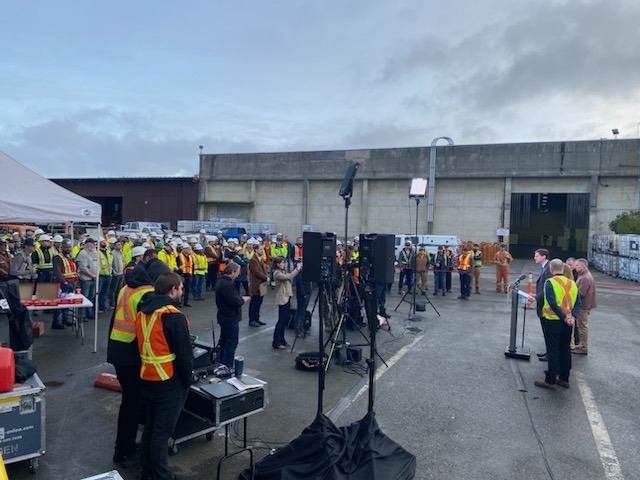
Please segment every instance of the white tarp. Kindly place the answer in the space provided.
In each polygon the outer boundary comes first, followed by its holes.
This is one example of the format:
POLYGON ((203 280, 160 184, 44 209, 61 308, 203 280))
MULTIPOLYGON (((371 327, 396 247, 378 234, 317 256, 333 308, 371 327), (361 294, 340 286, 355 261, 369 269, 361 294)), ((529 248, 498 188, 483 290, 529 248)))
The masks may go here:
POLYGON ((41 224, 70 222, 81 223, 94 223, 99 224, 101 221, 102 209, 101 205, 74 193, 39 175, 0 150, 0 223, 32 223, 41 224))

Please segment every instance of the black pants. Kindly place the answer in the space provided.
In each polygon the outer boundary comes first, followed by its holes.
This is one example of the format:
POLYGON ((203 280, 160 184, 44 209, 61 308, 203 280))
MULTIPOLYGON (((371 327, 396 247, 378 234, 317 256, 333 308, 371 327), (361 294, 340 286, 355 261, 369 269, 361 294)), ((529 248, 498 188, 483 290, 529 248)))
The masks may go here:
POLYGON ((249 322, 258 322, 260 319, 260 310, 263 300, 263 296, 259 295, 252 295, 249 305, 249 322))
POLYGON ((144 423, 142 416, 144 418, 139 366, 120 366, 116 365, 115 368, 117 377, 122 389, 122 400, 119 411, 115 449, 125 456, 134 453, 136 449, 136 437, 139 423, 144 423))
POLYGON ((206 290, 213 290, 216 285, 218 273, 218 264, 214 263, 209 265, 206 280, 206 290))
POLYGON ((452 285, 452 272, 450 271, 446 271, 445 273, 445 277, 446 291, 449 292, 451 291, 452 285))
POLYGON ((183 305, 187 305, 189 300, 189 296, 191 291, 192 275, 188 274, 183 274, 184 281, 183 290, 183 305))
POLYGON ((146 420, 140 448, 140 456, 142 471, 142 478, 152 478, 156 480, 174 480, 174 475, 169 468, 168 461, 168 440, 173 434, 181 411, 188 393, 188 388, 161 388, 165 386, 155 385, 147 386, 143 384, 142 393, 146 411, 146 420))
POLYGON ((570 351, 571 327, 561 320, 550 320, 545 318, 545 336, 547 349, 548 367, 546 378, 547 383, 556 384, 556 376, 559 376, 560 380, 568 382, 571 368, 571 355, 570 351))

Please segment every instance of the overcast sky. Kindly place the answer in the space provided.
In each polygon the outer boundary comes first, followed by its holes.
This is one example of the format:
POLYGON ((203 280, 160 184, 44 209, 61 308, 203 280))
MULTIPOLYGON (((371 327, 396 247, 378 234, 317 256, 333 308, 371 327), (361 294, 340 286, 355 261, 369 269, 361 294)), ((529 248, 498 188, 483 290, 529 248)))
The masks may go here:
POLYGON ((46 178, 197 175, 199 144, 206 153, 229 153, 429 146, 434 137, 450 136, 457 145, 613 138, 611 128, 619 128, 619 138, 636 138, 640 117, 640 1, 634 0, 261 0, 163 2, 155 0, 68 1, 31 2, 4 0, 0 9, 0 149, 46 178))

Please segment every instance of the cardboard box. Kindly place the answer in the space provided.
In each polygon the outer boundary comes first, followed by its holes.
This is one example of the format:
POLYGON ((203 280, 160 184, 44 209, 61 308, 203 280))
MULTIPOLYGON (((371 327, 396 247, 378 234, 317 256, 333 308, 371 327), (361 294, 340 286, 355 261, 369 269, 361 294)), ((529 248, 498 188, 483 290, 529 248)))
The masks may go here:
POLYGON ((35 321, 37 322, 33 322, 32 331, 33 337, 38 337, 43 335, 44 333, 44 323, 40 321, 35 321))

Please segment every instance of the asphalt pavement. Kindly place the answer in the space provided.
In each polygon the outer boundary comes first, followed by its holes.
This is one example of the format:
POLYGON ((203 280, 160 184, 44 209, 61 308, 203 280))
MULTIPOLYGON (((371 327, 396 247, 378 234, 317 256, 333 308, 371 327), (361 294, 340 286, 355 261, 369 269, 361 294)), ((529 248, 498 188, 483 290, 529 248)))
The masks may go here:
MULTIPOLYGON (((481 292, 467 301, 457 299, 459 288, 457 274, 453 274, 453 292, 445 297, 427 294, 428 303, 418 322, 410 320, 410 303, 400 302, 395 284, 387 300, 387 310, 392 314, 390 331, 378 331, 378 356, 373 405, 381 431, 417 457, 416 479, 510 479, 516 477, 532 479, 640 479, 638 450, 640 374, 637 363, 640 340, 640 285, 592 272, 598 284, 598 308, 591 312, 589 356, 574 356, 570 388, 550 391, 533 386, 534 380, 542 377, 546 364, 537 360, 536 353, 545 350, 536 310, 519 311, 518 345, 531 349, 530 361, 506 358, 504 353, 510 341, 510 295, 495 292, 495 270, 490 266, 482 268, 481 292)), ((35 477, 24 462, 7 465, 9 479, 79 480, 116 469, 125 480, 137 479, 139 467, 119 468, 111 462, 120 394, 93 386, 98 374, 115 370, 105 362, 108 314, 99 315, 97 354, 93 352, 93 323, 88 324, 84 346, 71 330, 51 331, 49 314, 40 316, 47 324, 45 335, 35 340, 33 357, 46 388, 46 454, 41 457, 35 477)), ((246 316, 240 327, 241 339, 237 354, 245 356, 245 373, 266 381, 268 403, 263 412, 248 417, 248 441, 258 460, 297 436, 315 417, 318 401, 318 375, 294 369, 294 359, 298 352, 318 350, 318 313, 315 309, 310 337, 296 341, 295 350, 273 350, 270 343, 278 313, 271 290, 263 302, 262 319, 268 325, 258 328, 248 326, 246 316)), ((368 412, 368 380, 364 362, 348 365, 332 365, 327 374, 322 409, 339 427, 360 419, 368 412)), ((218 431, 208 438, 204 435, 181 444, 179 453, 170 457, 170 465, 182 480, 215 478, 217 464, 224 452, 224 439, 218 431)), ((205 292, 205 300, 183 310, 190 318, 192 332, 207 341, 217 332, 214 292, 205 292)), ((235 455, 223 464, 222 479, 233 479, 247 466, 248 454, 235 455)), ((538 270, 532 260, 514 260, 510 277, 538 270)), ((230 434, 231 448, 241 443, 241 422, 236 422, 230 434)), ((365 343, 364 332, 346 331, 347 338, 352 344, 365 343)), ((293 344, 293 332, 287 330, 287 340, 293 344)), ((365 357, 369 347, 362 346, 365 357)))

